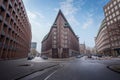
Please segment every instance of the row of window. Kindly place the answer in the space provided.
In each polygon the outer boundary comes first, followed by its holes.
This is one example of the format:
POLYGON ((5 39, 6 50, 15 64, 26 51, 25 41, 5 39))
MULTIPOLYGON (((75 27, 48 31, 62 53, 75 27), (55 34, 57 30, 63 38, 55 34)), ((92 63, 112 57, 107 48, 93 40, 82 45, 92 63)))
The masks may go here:
POLYGON ((114 42, 113 44, 112 42, 112 47, 120 46, 120 42, 114 42))
POLYGON ((107 16, 106 20, 107 18, 107 21, 119 15, 120 15, 120 12, 118 11, 115 12, 108 16, 107 16))
POLYGON ((119 19, 120 21, 120 14, 119 16, 114 18, 110 20, 108 18, 106 19, 110 21, 107 22, 107 25, 113 24, 113 23, 118 21, 119 19))
POLYGON ((120 0, 113 0, 115 1, 111 3, 105 10, 105 12, 106 12, 118 3, 120 2, 120 0))
POLYGON ((102 47, 98 49, 99 52, 104 50, 110 48, 110 45, 106 45, 102 46, 102 47))
POLYGON ((107 16, 113 13, 117 10, 119 9, 117 8, 120 8, 120 4, 119 2, 119 7, 117 5, 113 8, 107 12, 105 12, 106 17, 107 16))
POLYGON ((101 41, 103 40, 100 40, 105 38, 106 40, 107 36, 106 33, 107 35, 107 31, 105 30, 103 31, 101 31, 98 36, 97 39, 97 41, 95 42, 100 43, 100 41, 101 41))
POLYGON ((96 43, 96 45, 99 49, 100 48, 104 45, 108 43, 109 43, 109 39, 103 41, 102 39, 99 43, 96 43))

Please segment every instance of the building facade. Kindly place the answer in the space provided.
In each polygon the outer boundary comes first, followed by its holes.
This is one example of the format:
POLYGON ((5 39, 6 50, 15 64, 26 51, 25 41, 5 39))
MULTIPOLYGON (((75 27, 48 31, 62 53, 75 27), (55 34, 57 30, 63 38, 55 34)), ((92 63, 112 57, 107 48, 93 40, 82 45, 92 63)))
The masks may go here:
POLYGON ((84 44, 80 44, 79 46, 80 48, 80 54, 86 54, 86 47, 85 42, 84 44))
POLYGON ((45 36, 42 42, 42 47, 41 54, 44 55, 49 56, 47 57, 58 58, 66 58, 71 56, 75 56, 75 55, 79 54, 79 38, 76 36, 68 22, 61 11, 61 10, 59 11, 54 23, 51 28, 49 33, 45 36))
POLYGON ((95 39, 95 44, 97 45, 95 45, 97 52, 98 53, 102 54, 107 55, 107 52, 109 55, 110 51, 110 44, 108 32, 107 26, 105 20, 103 20, 101 25, 99 29, 99 31, 96 38, 95 39))
POLYGON ((98 36, 96 38, 96 40, 95 40, 98 53, 101 52, 99 53, 104 53, 102 52, 107 53, 108 51, 108 55, 110 55, 115 56, 120 55, 120 0, 110 0, 104 7, 105 20, 103 24, 105 24, 105 26, 98 32, 98 36), (106 40, 105 38, 104 38, 102 34, 104 34, 103 31, 105 31, 106 40))
POLYGON ((28 19, 24 5, 22 1, 23 0, 0 0, 0 59, 14 59, 27 57, 28 54, 30 50, 31 36, 31 26, 28 19))
POLYGON ((31 47, 32 49, 36 49, 37 47, 37 43, 35 42, 31 42, 31 47))

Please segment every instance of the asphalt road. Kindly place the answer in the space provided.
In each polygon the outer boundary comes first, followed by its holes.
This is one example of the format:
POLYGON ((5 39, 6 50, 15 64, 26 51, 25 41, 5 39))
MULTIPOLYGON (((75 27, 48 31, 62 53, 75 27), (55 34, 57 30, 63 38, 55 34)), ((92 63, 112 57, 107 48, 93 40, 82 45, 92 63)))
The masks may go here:
MULTIPOLYGON (((90 59, 84 60, 86 59, 82 58, 80 59, 79 59, 71 61, 60 63, 60 65, 63 65, 61 67, 56 69, 52 69, 52 70, 45 73, 43 74, 45 75, 42 75, 35 77, 29 80, 120 80, 120 74, 112 71, 110 70, 106 67, 108 65, 104 63, 104 60, 100 62, 101 61, 95 60, 88 60, 90 59)), ((107 63, 106 60, 105 62, 107 63)))

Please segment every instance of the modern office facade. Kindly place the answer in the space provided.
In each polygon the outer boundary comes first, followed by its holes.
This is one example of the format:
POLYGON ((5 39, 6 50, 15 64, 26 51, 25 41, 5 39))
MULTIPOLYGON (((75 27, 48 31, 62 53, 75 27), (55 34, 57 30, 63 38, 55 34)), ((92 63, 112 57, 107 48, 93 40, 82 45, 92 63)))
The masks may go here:
POLYGON ((29 22, 25 8, 23 3, 22 0, 0 0, 0 59, 15 59, 27 57, 28 54, 30 50, 31 36, 31 26, 29 22))
POLYGON ((104 53, 108 52, 110 56, 111 55, 115 56, 120 55, 120 0, 109 0, 111 1, 107 3, 104 7, 105 20, 104 23, 106 27, 102 27, 107 29, 103 30, 107 33, 105 33, 106 38, 104 41, 104 37, 101 37, 103 33, 102 34, 102 30, 101 29, 98 33, 99 36, 96 37, 96 45, 98 53, 100 52, 104 52, 102 51, 105 50, 107 51, 104 53), (97 38, 99 37, 100 39, 97 38), (101 35, 100 33, 101 31, 101 35), (106 45, 103 45, 104 44, 106 45))
POLYGON ((76 36, 68 22, 61 11, 61 10, 59 11, 54 23, 51 28, 49 33, 45 36, 42 42, 42 47, 41 54, 44 55, 49 56, 47 57, 58 58, 66 58, 71 56, 75 56, 75 55, 79 54, 79 38, 76 36))
POLYGON ((31 42, 31 47, 32 49, 36 49, 37 47, 37 43, 35 42, 31 42))
POLYGON ((95 45, 97 52, 98 53, 102 54, 107 55, 107 52, 109 55, 110 51, 110 44, 108 32, 107 27, 105 20, 103 20, 99 29, 99 31, 96 38, 95 39, 95 44, 97 45, 95 45))

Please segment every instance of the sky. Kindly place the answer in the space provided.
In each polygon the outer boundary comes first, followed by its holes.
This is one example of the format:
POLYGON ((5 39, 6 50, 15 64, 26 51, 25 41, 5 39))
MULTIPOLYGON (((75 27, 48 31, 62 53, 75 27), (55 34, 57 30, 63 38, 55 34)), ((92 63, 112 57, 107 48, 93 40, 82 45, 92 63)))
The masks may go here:
POLYGON ((96 36, 98 32, 101 22, 104 18, 104 14, 103 7, 111 0, 23 0, 27 13, 29 20, 31 24, 32 38, 32 42, 37 42, 37 51, 40 52, 41 52, 41 42, 43 38, 49 31, 58 13, 58 12, 60 8, 71 26, 76 35, 80 36, 79 37, 79 43, 81 44, 85 42, 86 46, 93 47, 95 46, 95 42, 94 39, 96 36))

